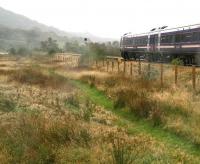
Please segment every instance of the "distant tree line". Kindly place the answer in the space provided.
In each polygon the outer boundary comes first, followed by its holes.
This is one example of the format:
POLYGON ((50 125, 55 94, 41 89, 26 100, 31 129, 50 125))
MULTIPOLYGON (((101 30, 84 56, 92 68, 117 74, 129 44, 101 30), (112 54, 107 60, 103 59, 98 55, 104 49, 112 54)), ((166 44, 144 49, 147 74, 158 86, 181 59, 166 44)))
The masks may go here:
MULTIPOLYGON (((52 55, 58 52, 68 52, 81 54, 94 57, 95 58, 102 58, 106 56, 120 56, 119 43, 118 41, 102 43, 95 43, 88 41, 83 41, 81 42, 77 40, 67 41, 65 43, 62 49, 61 47, 60 49, 58 41, 54 39, 53 40, 50 36, 48 39, 40 42, 40 47, 33 50, 45 52, 47 53, 45 54, 52 55)), ((15 55, 24 55, 31 54, 31 52, 32 50, 26 47, 22 47, 18 48, 13 48, 9 49, 9 53, 15 55)))
POLYGON ((64 47, 64 52, 80 53, 80 54, 93 56, 93 57, 97 58, 101 58, 107 56, 119 56, 120 54, 119 43, 118 41, 103 43, 95 43, 91 42, 85 43, 81 43, 81 44, 76 41, 72 42, 66 42, 66 43, 64 47))

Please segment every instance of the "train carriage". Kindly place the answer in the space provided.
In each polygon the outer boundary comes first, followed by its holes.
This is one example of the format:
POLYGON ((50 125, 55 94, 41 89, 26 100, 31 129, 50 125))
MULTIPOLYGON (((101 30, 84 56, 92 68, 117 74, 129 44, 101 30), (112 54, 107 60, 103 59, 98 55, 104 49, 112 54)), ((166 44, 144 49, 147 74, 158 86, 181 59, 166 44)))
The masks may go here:
POLYGON ((121 55, 125 60, 132 60, 141 59, 141 56, 146 58, 146 60, 155 61, 169 62, 175 58, 179 58, 183 61, 185 65, 200 64, 200 23, 195 25, 185 26, 181 27, 168 29, 166 25, 162 27, 157 29, 152 29, 150 32, 141 34, 134 35, 129 33, 121 37, 120 45, 121 55))

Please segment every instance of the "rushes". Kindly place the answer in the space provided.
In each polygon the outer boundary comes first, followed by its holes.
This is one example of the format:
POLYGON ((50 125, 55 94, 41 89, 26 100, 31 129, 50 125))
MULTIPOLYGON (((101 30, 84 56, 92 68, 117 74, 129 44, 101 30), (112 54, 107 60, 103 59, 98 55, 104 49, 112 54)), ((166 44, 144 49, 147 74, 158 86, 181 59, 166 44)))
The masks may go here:
POLYGON ((113 164, 132 164, 134 160, 134 158, 132 157, 134 157, 132 152, 130 144, 129 146, 127 145, 126 144, 123 139, 121 139, 117 138, 112 140, 112 154, 113 164))
POLYGON ((29 66, 29 67, 18 69, 20 70, 16 70, 12 73, 10 77, 10 81, 13 81, 18 82, 24 84, 33 85, 37 85, 41 87, 49 87, 58 89, 60 88, 64 88, 65 85, 67 80, 64 77, 57 74, 52 70, 51 69, 49 70, 42 69, 41 67, 37 66, 29 66))
MULTIPOLYGON (((177 88, 167 86, 161 90, 160 85, 157 81, 152 81, 152 79, 145 78, 144 76, 131 78, 126 76, 114 75, 105 76, 103 77, 97 74, 95 77, 95 87, 99 88, 105 92, 109 97, 113 99, 114 105, 114 109, 123 109, 123 111, 129 110, 133 113, 133 117, 140 119, 144 119, 148 121, 153 126, 159 126, 165 130, 166 130, 192 142, 199 147, 200 136, 199 129, 197 126, 199 118, 199 108, 196 104, 199 99, 199 95, 194 95, 193 92, 188 92, 187 88, 177 88)), ((88 74, 84 75, 85 81, 87 81, 87 75, 88 74)))
POLYGON ((69 145, 74 144, 78 144, 79 146, 84 145, 88 146, 90 141, 90 135, 86 129, 79 124, 77 120, 71 119, 66 115, 63 119, 63 115, 59 122, 59 120, 50 120, 49 118, 45 118, 42 114, 24 113, 20 113, 20 114, 15 123, 9 125, 9 127, 1 125, 1 135, 0 144, 5 146, 5 148, 11 155, 10 163, 22 163, 26 161, 29 163, 54 163, 56 159, 57 153, 57 149, 60 147, 69 145))

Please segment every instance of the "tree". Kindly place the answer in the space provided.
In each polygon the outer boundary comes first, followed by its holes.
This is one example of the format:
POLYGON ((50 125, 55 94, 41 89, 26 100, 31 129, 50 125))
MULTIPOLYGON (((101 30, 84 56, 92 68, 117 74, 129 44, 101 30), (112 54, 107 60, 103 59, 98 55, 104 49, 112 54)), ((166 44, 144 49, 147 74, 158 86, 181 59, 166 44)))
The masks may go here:
POLYGON ((48 41, 42 41, 41 44, 41 49, 44 51, 48 52, 49 55, 51 55, 55 53, 60 51, 56 40, 54 40, 50 37, 46 40, 48 41))
POLYGON ((16 54, 16 49, 14 48, 10 48, 9 50, 9 54, 14 55, 16 54))

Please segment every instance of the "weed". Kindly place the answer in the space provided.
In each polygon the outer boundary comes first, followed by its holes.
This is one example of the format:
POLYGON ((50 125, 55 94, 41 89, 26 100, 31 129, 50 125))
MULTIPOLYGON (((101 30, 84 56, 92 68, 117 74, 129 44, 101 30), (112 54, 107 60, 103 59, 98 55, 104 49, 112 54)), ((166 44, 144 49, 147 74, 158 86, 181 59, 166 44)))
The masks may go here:
POLYGON ((43 87, 59 88, 63 88, 64 87, 66 83, 66 79, 62 76, 57 74, 53 71, 47 71, 45 72, 41 67, 31 66, 30 67, 24 68, 17 70, 11 74, 10 80, 12 81, 16 81, 23 84, 36 85, 43 87))
POLYGON ((11 100, 5 99, 7 98, 0 97, 0 111, 6 112, 10 112, 15 110, 16 104, 11 100))
POLYGON ((150 113, 149 118, 150 121, 152 122, 153 126, 157 126, 161 125, 164 121, 164 114, 162 110, 161 111, 161 106, 157 104, 159 103, 155 102, 156 105, 155 105, 153 109, 150 113))
POLYGON ((91 118, 93 113, 92 112, 93 108, 95 108, 95 107, 89 99, 88 97, 85 101, 85 106, 83 110, 83 119, 88 122, 89 122, 91 118))
POLYGON ((150 81, 158 79, 159 74, 158 70, 152 67, 149 68, 148 66, 145 66, 143 71, 141 75, 142 79, 146 80, 150 80, 150 81))
POLYGON ((124 108, 126 104, 125 102, 127 101, 124 99, 124 94, 125 96, 124 90, 120 90, 120 91, 116 93, 116 100, 114 102, 114 109, 119 109, 117 108, 121 109, 119 108, 124 108))
POLYGON ((79 108, 79 102, 80 104, 79 99, 79 98, 77 94, 78 93, 73 94, 68 97, 67 98, 65 101, 66 106, 68 104, 76 108, 79 108))
POLYGON ((131 151, 130 146, 126 145, 123 139, 115 138, 117 139, 113 139, 112 144, 112 155, 113 163, 116 164, 132 164, 134 159, 133 158, 132 149, 131 151))

